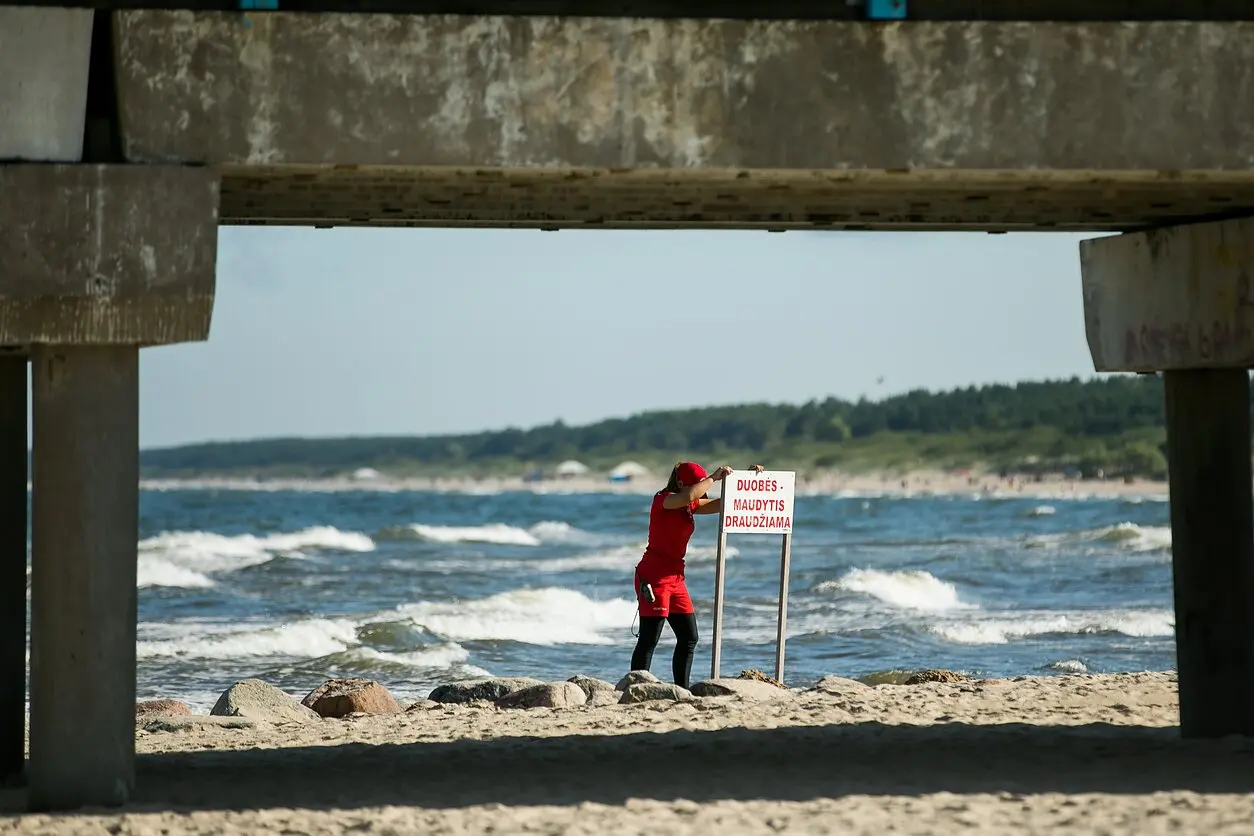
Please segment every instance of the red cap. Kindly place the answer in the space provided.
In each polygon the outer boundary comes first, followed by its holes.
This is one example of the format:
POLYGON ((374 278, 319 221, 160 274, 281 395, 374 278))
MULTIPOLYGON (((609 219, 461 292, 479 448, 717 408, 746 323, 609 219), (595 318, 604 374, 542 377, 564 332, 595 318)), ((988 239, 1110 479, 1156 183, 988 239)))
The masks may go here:
POLYGON ((694 485, 707 477, 707 473, 701 465, 693 462, 682 462, 678 465, 677 472, 677 478, 685 485, 694 485))

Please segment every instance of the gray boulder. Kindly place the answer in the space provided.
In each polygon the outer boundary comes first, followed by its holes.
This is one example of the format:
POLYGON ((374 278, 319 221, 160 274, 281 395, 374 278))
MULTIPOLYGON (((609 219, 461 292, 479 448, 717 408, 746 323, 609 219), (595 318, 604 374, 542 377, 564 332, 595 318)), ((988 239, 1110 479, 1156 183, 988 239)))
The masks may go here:
POLYGON ((833 694, 861 693, 871 691, 873 687, 856 680, 835 676, 826 676, 815 685, 811 690, 821 691, 833 694))
POLYGON ((734 696, 761 701, 769 701, 793 698, 793 694, 789 691, 772 684, 756 680, 733 678, 722 678, 695 683, 691 688, 693 696, 704 697, 734 696))
POLYGON ((690 700, 694 697, 691 692, 677 685, 658 682, 640 682, 628 686, 619 700, 620 704, 632 704, 657 700, 682 701, 690 700))
POLYGON ((584 693, 588 700, 592 700, 594 693, 601 692, 607 692, 614 693, 616 689, 614 685, 606 681, 592 677, 581 675, 576 675, 567 681, 579 687, 584 693))
POLYGON ((915 672, 905 679, 904 685, 914 685, 932 683, 956 683, 969 681, 970 677, 953 671, 940 669, 928 669, 915 672))
POLYGON ((136 717, 157 715, 168 716, 189 716, 193 713, 190 708, 185 702, 171 699, 160 699, 156 700, 136 702, 136 717))
POLYGON ((545 683, 538 679, 523 677, 502 677, 498 678, 484 678, 450 683, 436 687, 429 696, 430 700, 441 703, 465 703, 477 701, 496 701, 514 692, 545 683))
POLYGON ((497 707, 505 709, 518 708, 571 708, 584 705, 587 700, 585 693, 578 685, 570 682, 557 682, 532 686, 509 694, 496 701, 497 707))
POLYGON ((612 689, 608 691, 594 691, 587 701, 587 706, 605 706, 619 704, 621 693, 612 689))
POLYGON ((245 717, 193 715, 172 715, 151 714, 138 717, 137 724, 146 732, 180 732, 194 729, 211 728, 248 729, 256 727, 256 721, 245 717))
POLYGON ((616 691, 626 691, 631 685, 645 683, 659 683, 662 681, 650 672, 642 670, 628 672, 615 686, 616 691))
POLYGON ((211 716, 234 717, 243 717, 262 722, 276 723, 287 722, 305 723, 321 719, 317 713, 301 704, 283 691, 261 680, 251 679, 235 683, 223 693, 211 711, 211 716))

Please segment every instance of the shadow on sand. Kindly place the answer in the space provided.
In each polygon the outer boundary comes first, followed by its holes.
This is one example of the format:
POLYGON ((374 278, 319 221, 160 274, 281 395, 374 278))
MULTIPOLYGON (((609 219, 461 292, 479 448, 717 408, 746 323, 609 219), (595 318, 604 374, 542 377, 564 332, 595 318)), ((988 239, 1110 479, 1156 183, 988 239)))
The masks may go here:
MULTIPOLYGON (((1206 794, 1254 792, 1254 740, 1183 741, 1176 730, 1104 725, 1079 726, 974 725, 900 726, 868 723, 762 730, 679 731, 611 736, 576 736, 390 745, 345 744, 323 747, 151 754, 138 758, 137 787, 130 809, 241 810, 279 807, 317 809, 399 805, 444 808, 493 803, 520 805, 620 804, 630 799, 713 801, 726 799, 807 800, 856 794, 995 793, 1144 793, 1186 789, 1206 794)), ((8 810, 21 800, 10 794, 8 810)))

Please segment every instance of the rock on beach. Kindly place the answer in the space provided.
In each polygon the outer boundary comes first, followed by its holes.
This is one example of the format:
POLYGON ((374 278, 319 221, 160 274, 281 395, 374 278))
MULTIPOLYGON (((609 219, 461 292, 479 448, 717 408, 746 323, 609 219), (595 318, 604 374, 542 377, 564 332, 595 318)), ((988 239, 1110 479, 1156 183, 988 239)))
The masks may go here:
POLYGON ((156 700, 142 701, 136 703, 136 716, 139 717, 160 715, 165 716, 188 716, 192 714, 190 707, 184 701, 169 699, 160 699, 156 700))
MULTIPOLYGON (((593 700, 594 694, 602 692, 607 693, 614 694, 616 690, 615 685, 603 680, 583 675, 577 675, 572 677, 567 681, 576 685, 582 690, 589 701, 593 700)), ((617 699, 616 693, 614 698, 617 699)))
POLYGON ((630 671, 616 684, 615 689, 619 691, 625 691, 632 685, 646 683, 659 683, 662 681, 649 671, 644 670, 630 671))
POLYGON ((303 705, 281 690, 261 680, 251 679, 235 683, 223 693, 211 711, 210 716, 243 717, 258 721, 272 723, 290 722, 305 723, 321 719, 317 713, 303 705))
POLYGON ((735 696, 755 700, 770 700, 793 699, 793 694, 786 689, 760 680, 732 678, 722 678, 694 683, 690 691, 694 696, 705 697, 735 696))
POLYGON ((624 690, 620 699, 620 704, 632 704, 658 700, 685 701, 693 699, 693 694, 688 690, 676 685, 667 683, 646 681, 630 685, 624 690))
POLYGON ((497 707, 509 709, 526 708, 572 708, 584 705, 587 701, 586 693, 576 684, 571 682, 556 682, 532 686, 509 694, 496 701, 497 707))
POLYGON ((376 681, 365 678, 331 679, 312 691, 302 700, 302 704, 325 718, 342 718, 352 714, 393 714, 402 712, 401 706, 389 691, 376 681))
POLYGON ((489 701, 494 702, 514 692, 538 685, 546 684, 542 680, 526 677, 499 677, 468 680, 441 685, 435 688, 429 696, 430 700, 441 703, 465 703, 477 701, 489 701))

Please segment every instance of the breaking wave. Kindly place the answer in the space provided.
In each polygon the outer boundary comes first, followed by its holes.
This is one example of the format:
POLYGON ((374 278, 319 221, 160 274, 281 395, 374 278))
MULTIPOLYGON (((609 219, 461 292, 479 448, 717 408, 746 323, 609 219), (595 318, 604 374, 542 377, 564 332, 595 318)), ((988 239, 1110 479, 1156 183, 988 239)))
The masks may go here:
POLYGON ((1053 634, 1107 634, 1116 633, 1133 637, 1170 637, 1174 631, 1174 614, 1166 610, 1147 610, 1023 615, 1015 618, 993 618, 962 623, 934 624, 930 629, 944 640, 960 644, 1006 644, 1013 640, 1053 634))
POLYGON ((1115 525, 1083 531, 1029 537, 1023 542, 1027 548, 1057 548, 1086 543, 1096 546, 1104 546, 1130 552, 1146 552, 1169 551, 1172 544, 1171 530, 1169 526, 1142 526, 1127 521, 1115 525))
POLYGON ((477 543, 537 547, 545 543, 559 543, 580 542, 595 539, 592 535, 561 521, 544 521, 525 528, 498 523, 466 527, 414 524, 398 528, 390 528, 380 534, 385 539, 417 539, 441 543, 477 543))
POLYGON ((897 608, 936 612, 974 608, 975 605, 961 601, 954 584, 940 580, 926 571, 908 570, 886 572, 877 570, 854 568, 837 580, 820 583, 814 589, 818 592, 843 591, 868 595, 897 608))
POLYGON ((229 572, 266 563, 278 557, 299 558, 313 551, 366 552, 375 549, 374 541, 364 534, 344 531, 328 526, 316 526, 293 532, 258 536, 249 534, 231 536, 202 531, 168 532, 140 541, 138 545, 138 587, 162 587, 203 588, 215 586, 211 574, 229 572))
POLYGON ((575 590, 550 587, 535 589, 519 589, 473 600, 421 602, 400 607, 398 613, 428 631, 453 641, 512 641, 542 645, 571 644, 609 644, 622 639, 608 636, 609 631, 621 631, 631 623, 635 610, 634 602, 628 599, 594 600, 575 590))

